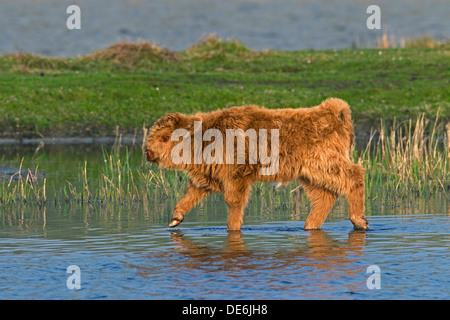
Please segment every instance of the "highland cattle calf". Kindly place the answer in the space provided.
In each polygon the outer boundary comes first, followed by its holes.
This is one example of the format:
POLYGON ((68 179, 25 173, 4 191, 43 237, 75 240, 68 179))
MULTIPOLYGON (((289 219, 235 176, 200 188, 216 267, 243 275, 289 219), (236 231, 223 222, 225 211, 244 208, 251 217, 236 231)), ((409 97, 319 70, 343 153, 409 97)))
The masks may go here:
POLYGON ((367 229, 368 225, 364 213, 364 170, 361 165, 353 163, 350 155, 354 137, 350 108, 344 100, 330 97, 317 106, 309 108, 285 109, 268 109, 252 105, 236 107, 191 115, 172 113, 157 120, 150 130, 146 145, 145 155, 148 161, 157 163, 159 167, 186 171, 190 179, 185 194, 177 204, 171 217, 170 228, 179 225, 193 206, 212 192, 222 192, 229 209, 228 230, 240 230, 243 223, 243 214, 254 182, 278 182, 284 186, 294 179, 298 180, 311 202, 312 208, 304 224, 304 229, 320 229, 339 194, 345 194, 348 200, 349 210, 349 217, 355 229, 367 229))

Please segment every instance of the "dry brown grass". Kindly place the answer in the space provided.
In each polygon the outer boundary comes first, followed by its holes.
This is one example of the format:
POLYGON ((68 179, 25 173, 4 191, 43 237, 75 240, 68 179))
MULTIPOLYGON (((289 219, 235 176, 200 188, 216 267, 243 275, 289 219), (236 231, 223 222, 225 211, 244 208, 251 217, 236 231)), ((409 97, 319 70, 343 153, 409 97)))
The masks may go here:
POLYGON ((256 52, 246 47, 240 42, 236 40, 230 40, 224 41, 216 36, 215 34, 210 34, 203 37, 199 41, 185 51, 187 55, 190 58, 211 59, 219 57, 225 57, 252 58, 262 53, 260 52, 256 52))
POLYGON ((411 38, 403 37, 399 38, 393 35, 389 35, 385 33, 380 37, 377 37, 377 48, 381 49, 392 48, 439 48, 444 44, 428 35, 422 36, 415 38, 411 38))
POLYGON ((377 48, 381 49, 392 48, 397 47, 397 42, 395 37, 391 35, 389 37, 385 32, 381 37, 377 37, 377 48))
POLYGON ((377 190, 379 185, 397 195, 422 194, 440 191, 447 193, 450 189, 450 122, 443 130, 443 125, 439 121, 439 111, 434 122, 428 121, 423 113, 415 122, 411 120, 399 123, 395 121, 390 129, 385 128, 383 121, 381 123, 378 142, 374 142, 371 137, 364 152, 360 156, 358 160, 366 169, 368 191, 377 190))
POLYGON ((10 62, 13 62, 13 66, 12 70, 17 72, 24 73, 28 73, 33 72, 37 70, 52 70, 67 67, 67 63, 62 59, 50 57, 45 57, 24 53, 14 53, 5 55, 10 62))
POLYGON ((121 42, 114 44, 105 49, 96 51, 93 53, 85 56, 84 59, 100 61, 106 61, 131 67, 148 63, 155 63, 161 61, 178 61, 183 60, 183 57, 172 51, 160 47, 154 44, 144 41, 140 41, 135 43, 121 42))
POLYGON ((442 43, 434 39, 430 36, 424 36, 414 39, 407 38, 405 41, 405 48, 436 48, 441 47, 442 43))

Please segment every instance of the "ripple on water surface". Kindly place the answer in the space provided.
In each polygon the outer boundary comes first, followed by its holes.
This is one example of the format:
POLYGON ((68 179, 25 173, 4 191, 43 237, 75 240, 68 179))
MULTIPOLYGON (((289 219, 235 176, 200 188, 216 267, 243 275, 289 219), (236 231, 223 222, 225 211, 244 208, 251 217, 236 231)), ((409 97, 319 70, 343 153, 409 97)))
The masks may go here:
POLYGON ((45 224, 28 230, 19 224, 1 224, 0 229, 0 298, 5 299, 209 299, 334 299, 387 299, 410 298, 446 299, 449 295, 449 243, 450 225, 448 216, 443 214, 416 214, 401 216, 370 216, 371 229, 366 232, 352 230, 347 219, 328 223, 320 231, 304 231, 302 221, 261 222, 244 226, 242 232, 228 233, 222 221, 216 225, 188 222, 170 232, 163 223, 151 223, 144 219, 130 225, 125 218, 106 224, 99 218, 92 218, 88 224, 59 218, 52 220, 52 215, 48 212, 45 224), (66 285, 68 265, 79 265, 81 272, 81 290, 69 290, 66 285), (366 283, 370 275, 366 272, 369 265, 377 265, 381 271, 381 290, 368 290, 366 283))

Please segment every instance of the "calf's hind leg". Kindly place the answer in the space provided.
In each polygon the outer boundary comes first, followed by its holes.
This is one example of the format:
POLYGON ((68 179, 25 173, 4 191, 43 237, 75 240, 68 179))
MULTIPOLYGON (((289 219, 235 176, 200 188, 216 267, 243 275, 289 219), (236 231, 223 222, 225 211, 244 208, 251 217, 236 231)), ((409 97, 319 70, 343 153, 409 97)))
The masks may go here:
POLYGON ((300 183, 301 183, 309 199, 312 204, 312 208, 305 222, 304 229, 320 229, 326 218, 328 214, 332 208, 336 200, 338 195, 328 190, 318 186, 312 184, 304 179, 300 179, 300 183))
POLYGON ((346 193, 347 198, 349 207, 349 217, 354 226, 355 229, 360 229, 364 230, 368 229, 368 223, 366 219, 364 214, 365 208, 364 204, 365 200, 364 189, 364 170, 362 166, 357 164, 353 164, 350 171, 352 184, 348 191, 346 193))
POLYGON ((305 222, 305 229, 319 229, 325 220, 336 199, 339 194, 345 194, 347 198, 349 207, 349 218, 353 224, 355 229, 368 229, 368 224, 364 214, 364 170, 361 165, 352 163, 347 159, 340 159, 338 163, 334 166, 335 170, 320 170, 316 168, 308 168, 308 170, 303 172, 303 177, 299 179, 312 203, 312 208, 310 214, 305 222))

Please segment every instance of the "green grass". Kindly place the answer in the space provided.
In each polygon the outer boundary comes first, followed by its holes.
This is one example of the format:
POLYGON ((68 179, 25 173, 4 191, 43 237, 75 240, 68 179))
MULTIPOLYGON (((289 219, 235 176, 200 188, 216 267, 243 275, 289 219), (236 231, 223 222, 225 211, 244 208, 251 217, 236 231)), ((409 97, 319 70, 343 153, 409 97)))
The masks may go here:
MULTIPOLYGON (((166 112, 192 113, 245 104, 259 104, 270 108, 307 107, 319 104, 323 99, 333 96, 347 100, 351 106, 357 137, 368 135, 376 128, 378 141, 371 140, 359 150, 355 150, 354 158, 366 167, 366 190, 368 199, 390 195, 402 197, 442 192, 448 196, 450 183, 450 46, 433 44, 431 49, 417 42, 407 48, 283 52, 279 51, 254 52, 237 41, 224 42, 214 37, 209 37, 183 52, 172 52, 144 42, 133 44, 121 43, 82 57, 61 59, 40 57, 26 54, 0 56, 0 137, 101 136, 114 136, 119 133, 145 135, 145 129, 166 112)), ((103 151, 103 167, 95 174, 90 173, 91 160, 80 164, 76 181, 53 185, 51 181, 43 180, 32 184, 25 175, 18 180, 0 183, 0 204, 33 203, 43 206, 48 202, 111 203, 130 204, 172 196, 179 198, 186 184, 185 174, 155 170, 140 160, 140 165, 132 162, 130 153, 118 143, 114 149, 103 151)), ((272 187, 257 184, 253 190, 259 194, 273 193, 272 187)))
POLYGON ((176 111, 190 113, 246 104, 259 104, 270 108, 307 107, 319 104, 326 97, 337 96, 350 102, 357 133, 368 134, 372 126, 377 126, 381 117, 389 124, 395 118, 399 121, 414 119, 424 113, 426 118, 433 119, 439 109, 443 123, 450 121, 450 47, 446 45, 429 48, 373 49, 286 52, 280 51, 253 52, 237 41, 224 42, 214 37, 210 37, 182 52, 171 52, 147 43, 121 43, 83 57, 61 59, 40 57, 26 54, 0 56, 0 137, 99 136, 114 136, 117 125, 123 134, 140 133, 144 124, 148 126, 165 113, 176 111))

